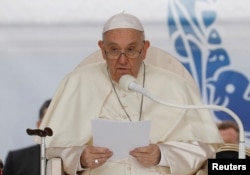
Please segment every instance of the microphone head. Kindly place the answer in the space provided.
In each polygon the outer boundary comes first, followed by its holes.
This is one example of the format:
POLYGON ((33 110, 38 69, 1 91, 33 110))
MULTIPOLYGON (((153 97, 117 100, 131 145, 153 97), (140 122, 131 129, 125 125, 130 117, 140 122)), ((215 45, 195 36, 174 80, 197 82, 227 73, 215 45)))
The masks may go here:
POLYGON ((122 76, 119 81, 119 86, 124 90, 128 92, 132 92, 130 88, 129 87, 130 84, 134 82, 135 84, 136 82, 136 80, 132 75, 126 74, 122 76))

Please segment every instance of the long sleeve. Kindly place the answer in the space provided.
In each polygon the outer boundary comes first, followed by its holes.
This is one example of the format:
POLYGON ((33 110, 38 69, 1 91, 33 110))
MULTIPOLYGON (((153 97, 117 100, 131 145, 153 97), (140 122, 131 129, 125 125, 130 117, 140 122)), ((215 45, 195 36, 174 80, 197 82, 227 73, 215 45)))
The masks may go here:
POLYGON ((209 145, 204 143, 196 142, 182 142, 173 141, 163 144, 159 144, 159 147, 161 151, 161 160, 159 166, 164 166, 169 165, 171 172, 172 175, 178 175, 183 174, 181 175, 195 174, 204 164, 208 158, 213 158, 215 154, 215 151, 212 146, 209 145))

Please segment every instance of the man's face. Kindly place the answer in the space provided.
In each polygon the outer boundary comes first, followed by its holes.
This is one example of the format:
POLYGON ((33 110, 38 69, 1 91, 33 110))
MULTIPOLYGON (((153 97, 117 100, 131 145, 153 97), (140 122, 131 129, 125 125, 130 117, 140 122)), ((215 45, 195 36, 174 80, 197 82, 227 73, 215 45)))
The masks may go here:
POLYGON ((223 139, 225 143, 231 143, 238 144, 239 139, 238 134, 233 128, 229 128, 227 129, 223 129, 219 130, 223 139))
POLYGON ((103 57, 106 61, 109 69, 112 80, 119 82, 120 77, 125 74, 129 74, 135 77, 137 77, 139 70, 143 60, 145 59, 146 53, 147 50, 149 46, 149 42, 144 40, 142 33, 136 30, 132 29, 116 29, 108 31, 104 34, 103 41, 99 41, 99 47, 100 47, 102 51, 103 57), (112 57, 108 54, 112 51, 119 51, 123 52, 128 51, 138 51, 139 53, 137 58, 130 58, 128 57, 124 54, 120 54, 116 57, 114 57, 118 59, 109 59, 112 57))

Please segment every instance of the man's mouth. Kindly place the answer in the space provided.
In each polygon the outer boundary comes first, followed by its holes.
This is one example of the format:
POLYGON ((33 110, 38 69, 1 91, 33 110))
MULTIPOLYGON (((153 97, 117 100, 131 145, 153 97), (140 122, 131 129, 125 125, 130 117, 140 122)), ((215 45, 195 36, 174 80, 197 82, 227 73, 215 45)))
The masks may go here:
POLYGON ((126 68, 117 68, 118 71, 128 71, 130 69, 126 68))

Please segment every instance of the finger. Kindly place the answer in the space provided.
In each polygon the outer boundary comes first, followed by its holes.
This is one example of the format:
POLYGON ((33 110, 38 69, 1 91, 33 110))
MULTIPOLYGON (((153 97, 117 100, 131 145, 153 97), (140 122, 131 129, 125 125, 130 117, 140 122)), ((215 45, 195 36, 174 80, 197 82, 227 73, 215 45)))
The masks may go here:
POLYGON ((95 159, 94 162, 96 166, 100 166, 104 164, 107 160, 107 158, 98 158, 100 159, 95 159))
POLYGON ((136 149, 130 152, 130 156, 131 155, 135 157, 147 157, 151 156, 151 155, 153 151, 148 149, 142 148, 143 149, 139 148, 136 148, 136 149))
POLYGON ((136 157, 136 160, 142 165, 146 167, 148 167, 154 165, 154 164, 153 160, 141 157, 136 157))
POLYGON ((133 152, 148 153, 149 153, 155 150, 156 149, 158 149, 158 146, 153 144, 151 144, 148 146, 135 148, 135 149, 131 151, 133 152))
POLYGON ((159 163, 160 159, 160 151, 158 147, 159 146, 153 145, 149 145, 151 146, 145 147, 137 148, 134 150, 130 152, 130 156, 131 155, 136 158, 136 159, 141 165, 146 166, 146 167, 155 165, 159 163))
POLYGON ((108 153, 103 154, 105 153, 101 154, 94 154, 90 157, 95 160, 95 159, 100 160, 106 160, 110 158, 113 154, 112 152, 108 152, 108 153))
POLYGON ((106 162, 106 160, 112 156, 113 154, 109 149, 101 147, 99 147, 87 146, 83 151, 81 158, 81 164, 84 168, 85 167, 93 168, 98 166, 101 165, 106 162), (98 163, 94 163, 97 162, 94 160, 98 160, 98 163))
POLYGON ((98 147, 90 146, 89 148, 88 146, 88 151, 93 154, 106 153, 111 151, 107 148, 103 147, 98 147))
POLYGON ((91 158, 90 156, 88 159, 88 163, 90 168, 93 167, 98 167, 102 165, 112 156, 112 151, 111 153, 101 154, 93 154, 91 158))
POLYGON ((134 152, 148 152, 149 147, 148 146, 146 147, 140 147, 136 148, 133 150, 131 151, 134 152))
POLYGON ((106 156, 105 158, 101 158, 95 159, 93 160, 90 168, 95 168, 100 166, 104 164, 108 159, 106 156))

